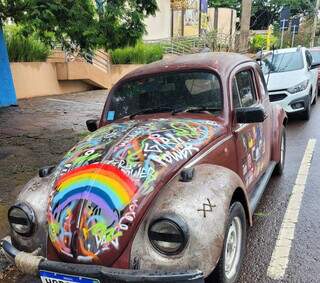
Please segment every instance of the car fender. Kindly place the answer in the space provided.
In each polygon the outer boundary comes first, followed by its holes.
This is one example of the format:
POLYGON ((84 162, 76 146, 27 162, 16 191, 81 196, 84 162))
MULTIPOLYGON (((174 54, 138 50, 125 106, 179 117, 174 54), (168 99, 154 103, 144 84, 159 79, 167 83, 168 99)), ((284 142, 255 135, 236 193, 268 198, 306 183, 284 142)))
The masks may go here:
MULTIPOLYGON (((194 174, 193 179, 189 182, 182 182, 179 175, 173 178, 161 191, 150 207, 149 211, 141 223, 132 244, 130 261, 133 268, 138 264, 139 268, 146 270, 155 270, 159 269, 177 271, 177 270, 200 269, 207 276, 212 272, 219 260, 223 246, 226 223, 232 198, 236 189, 245 187, 239 176, 231 170, 217 165, 202 164, 194 167, 194 174), (163 217, 173 218, 178 217, 184 221, 188 228, 189 239, 185 248, 179 255, 169 256, 162 255, 154 249, 148 238, 148 228, 154 221, 163 217)), ((247 197, 244 192, 246 203, 247 197)))
POLYGON ((36 220, 34 232, 32 236, 28 237, 24 237, 16 233, 11 229, 11 238, 13 243, 15 247, 21 250, 28 252, 32 252, 39 248, 41 249, 40 254, 45 255, 46 254, 47 232, 48 231, 47 224, 47 209, 48 199, 50 191, 49 189, 51 180, 50 177, 41 178, 38 176, 36 176, 27 183, 23 188, 17 198, 16 204, 23 203, 27 204, 34 211, 36 220))
POLYGON ((272 107, 273 122, 272 131, 272 144, 271 142, 272 148, 272 160, 277 162, 278 163, 280 161, 281 157, 280 149, 281 137, 281 130, 283 126, 286 127, 288 119, 286 114, 282 107, 276 104, 273 104, 272 107))

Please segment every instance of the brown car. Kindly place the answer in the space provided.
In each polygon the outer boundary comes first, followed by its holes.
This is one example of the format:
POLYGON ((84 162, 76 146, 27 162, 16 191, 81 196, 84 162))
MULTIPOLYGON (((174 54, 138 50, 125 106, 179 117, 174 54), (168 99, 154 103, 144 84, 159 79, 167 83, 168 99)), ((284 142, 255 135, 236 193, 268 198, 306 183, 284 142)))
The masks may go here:
POLYGON ((286 116, 282 108, 270 104, 265 82, 258 64, 245 56, 225 53, 205 53, 166 60, 147 65, 125 76, 110 91, 100 121, 87 121, 88 128, 92 133, 69 151, 57 166, 40 169, 39 175, 29 182, 18 197, 16 204, 9 209, 8 216, 12 235, 1 241, 3 251, 22 272, 41 277, 42 282, 202 282, 235 282, 239 275, 245 251, 247 225, 252 225, 252 216, 272 174, 281 174, 284 166, 286 141, 285 136, 286 116))

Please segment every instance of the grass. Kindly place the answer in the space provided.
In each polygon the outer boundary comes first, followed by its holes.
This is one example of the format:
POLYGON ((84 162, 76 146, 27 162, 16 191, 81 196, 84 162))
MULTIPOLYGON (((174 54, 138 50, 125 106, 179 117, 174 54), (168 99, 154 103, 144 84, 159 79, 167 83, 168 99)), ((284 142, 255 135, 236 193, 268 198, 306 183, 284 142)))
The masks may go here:
POLYGON ((17 29, 7 28, 9 29, 5 29, 5 38, 10 62, 39 62, 46 61, 51 51, 49 47, 33 36, 26 37, 19 33, 17 29))
POLYGON ((164 52, 163 47, 158 44, 145 44, 141 42, 136 45, 137 46, 116 49, 110 52, 112 59, 113 64, 146 64, 163 59, 164 52))

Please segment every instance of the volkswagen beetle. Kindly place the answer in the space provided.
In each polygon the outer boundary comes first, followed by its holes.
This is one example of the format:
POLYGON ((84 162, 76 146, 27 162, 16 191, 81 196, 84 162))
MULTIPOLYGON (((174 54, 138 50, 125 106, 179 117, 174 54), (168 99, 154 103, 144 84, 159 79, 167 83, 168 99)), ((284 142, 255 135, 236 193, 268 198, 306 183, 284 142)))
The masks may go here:
POLYGON ((225 53, 204 53, 163 60, 140 68, 123 77, 110 91, 100 121, 87 121, 88 128, 92 133, 70 150, 57 166, 41 168, 38 176, 31 180, 20 193, 15 204, 7 211, 12 234, 1 241, 1 246, 7 257, 13 261, 20 271, 40 277, 43 282, 206 282, 237 282, 245 252, 247 227, 252 224, 252 216, 272 174, 281 174, 284 167, 286 142, 285 138, 286 114, 279 106, 270 104, 265 82, 258 64, 244 55, 225 53))

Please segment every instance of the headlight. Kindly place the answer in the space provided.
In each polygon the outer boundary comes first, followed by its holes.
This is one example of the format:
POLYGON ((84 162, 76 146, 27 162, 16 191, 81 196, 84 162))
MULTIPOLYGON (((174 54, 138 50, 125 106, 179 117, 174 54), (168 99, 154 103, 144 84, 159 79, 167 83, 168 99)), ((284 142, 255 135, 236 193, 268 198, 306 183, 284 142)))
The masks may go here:
POLYGON ((292 94, 303 91, 308 87, 308 82, 310 81, 306 80, 297 85, 293 87, 288 89, 288 93, 289 92, 292 94))
POLYGON ((188 241, 188 232, 187 225, 180 219, 175 219, 175 220, 163 218, 155 221, 151 224, 148 233, 149 239, 153 247, 159 252, 166 255, 174 255, 179 253, 185 248, 188 241))
POLYGON ((8 212, 8 220, 12 230, 19 234, 23 236, 29 236, 33 233, 35 224, 35 216, 34 212, 27 204, 21 203, 11 207, 8 212))

